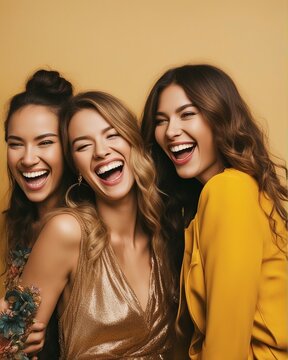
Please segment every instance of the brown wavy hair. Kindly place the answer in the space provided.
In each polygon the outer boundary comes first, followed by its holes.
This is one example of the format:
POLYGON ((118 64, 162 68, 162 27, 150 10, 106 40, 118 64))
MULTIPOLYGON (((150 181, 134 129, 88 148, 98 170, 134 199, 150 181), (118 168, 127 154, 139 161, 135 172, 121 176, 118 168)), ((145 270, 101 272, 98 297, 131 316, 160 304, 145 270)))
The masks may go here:
POLYGON ((171 84, 177 84, 183 89, 187 97, 197 107, 204 118, 208 121, 213 133, 215 143, 225 167, 231 167, 249 174, 258 182, 259 191, 271 200, 273 205, 271 212, 266 214, 269 220, 271 230, 276 236, 277 245, 283 250, 288 242, 277 234, 276 223, 273 216, 276 211, 287 226, 287 212, 283 203, 287 198, 287 189, 281 182, 277 174, 277 170, 282 171, 287 180, 287 169, 285 164, 278 164, 271 159, 267 146, 267 140, 263 132, 256 123, 247 105, 240 95, 233 81, 225 72, 214 66, 203 64, 198 65, 186 65, 170 69, 156 82, 149 95, 143 113, 141 129, 146 148, 152 153, 159 176, 158 180, 161 191, 168 193, 173 199, 167 202, 167 210, 179 225, 179 220, 173 211, 174 204, 184 207, 190 217, 190 219, 186 218, 186 223, 190 220, 196 210, 197 197, 199 197, 199 184, 185 181, 179 179, 173 165, 158 145, 155 139, 155 117, 161 92, 171 84), (194 200, 186 194, 194 191, 194 200), (167 171, 172 185, 167 185, 167 171), (190 205, 184 201, 189 197, 190 205), (180 182, 184 185, 179 189, 180 182))
MULTIPOLYGON (((17 94, 10 99, 9 107, 4 125, 5 135, 5 141, 7 142, 10 120, 13 115, 20 109, 28 105, 42 105, 47 107, 52 110, 55 114, 59 114, 61 107, 72 95, 73 90, 70 82, 65 79, 56 71, 51 71, 42 69, 35 72, 27 81, 25 91, 17 94)), ((8 174, 10 186, 10 198, 8 207, 4 212, 7 238, 6 255, 5 253, 6 272, 8 265, 10 252, 19 248, 28 248, 35 239, 37 235, 34 226, 38 220, 37 204, 30 201, 17 183, 8 166, 8 174)), ((67 188, 70 183, 71 176, 69 176, 70 171, 67 165, 64 163, 64 179, 63 188, 67 188)))
MULTIPOLYGON (((63 109, 60 130, 65 154, 67 161, 75 173, 76 171, 72 158, 68 134, 68 130, 71 119, 75 114, 83 109, 93 109, 103 117, 131 146, 130 164, 134 175, 138 206, 138 218, 143 228, 151 239, 151 246, 154 252, 160 261, 167 289, 171 291, 171 286, 174 282, 167 252, 165 239, 162 232, 159 220, 159 216, 164 208, 155 183, 155 171, 152 160, 148 154, 144 152, 144 147, 137 121, 135 117, 118 99, 111 95, 100 91, 91 91, 89 92, 81 93, 71 99, 63 109)), ((68 192, 66 199, 69 206, 75 209, 77 207, 89 230, 87 233, 83 251, 87 253, 88 265, 92 270, 94 264, 97 260, 108 241, 108 233, 107 228, 97 211, 96 203, 97 205, 97 197, 89 186, 85 184, 87 186, 76 186, 77 195, 72 195, 75 188, 68 192), (82 187, 86 194, 81 194, 82 187), (83 197, 79 201, 79 195, 83 197), (90 206, 86 203, 90 201, 90 206)))

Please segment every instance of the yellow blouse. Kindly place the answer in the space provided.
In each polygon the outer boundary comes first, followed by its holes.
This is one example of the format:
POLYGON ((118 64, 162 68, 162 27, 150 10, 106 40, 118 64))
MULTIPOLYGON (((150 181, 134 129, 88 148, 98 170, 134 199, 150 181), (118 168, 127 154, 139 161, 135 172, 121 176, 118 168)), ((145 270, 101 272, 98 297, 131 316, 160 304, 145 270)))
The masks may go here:
MULTIPOLYGON (((185 232, 185 252, 182 266, 180 307, 178 313, 179 325, 187 306, 195 327, 189 351, 190 358, 194 360, 249 360, 253 359, 266 360, 287 360, 288 337, 287 308, 288 301, 287 278, 287 260, 285 254, 278 249, 270 229, 268 219, 259 204, 259 193, 256 181, 248 175, 234 169, 227 169, 223 172, 211 178, 203 188, 199 202, 197 214, 185 232)), ((275 214, 274 218, 277 223, 277 229, 287 240, 287 232, 279 216, 275 214)), ((261 195, 261 204, 266 211, 272 208, 271 202, 261 195)))

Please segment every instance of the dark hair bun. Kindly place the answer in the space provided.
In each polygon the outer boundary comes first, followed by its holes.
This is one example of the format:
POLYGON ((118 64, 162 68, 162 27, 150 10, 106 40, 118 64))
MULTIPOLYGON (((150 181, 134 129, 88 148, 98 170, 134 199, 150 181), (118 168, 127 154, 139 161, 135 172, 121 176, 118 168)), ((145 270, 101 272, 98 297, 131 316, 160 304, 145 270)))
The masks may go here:
POLYGON ((37 97, 41 97, 46 98, 51 100, 51 103, 60 104, 65 101, 72 96, 73 89, 71 83, 62 77, 60 76, 59 72, 55 71, 50 71, 42 69, 34 73, 34 74, 28 81, 26 85, 26 92, 32 95, 36 95, 37 97))

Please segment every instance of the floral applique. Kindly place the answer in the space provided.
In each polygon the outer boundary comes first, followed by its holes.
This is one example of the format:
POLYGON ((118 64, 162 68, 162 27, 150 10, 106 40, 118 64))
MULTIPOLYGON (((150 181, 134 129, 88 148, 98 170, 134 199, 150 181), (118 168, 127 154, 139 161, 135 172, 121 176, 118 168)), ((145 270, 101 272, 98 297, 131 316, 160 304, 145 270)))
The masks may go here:
POLYGON ((22 350, 26 339, 29 334, 29 329, 34 322, 34 318, 40 305, 41 299, 39 290, 35 287, 31 286, 24 287, 18 284, 16 287, 10 289, 6 291, 5 299, 8 305, 8 308, 0 313, 0 351, 1 359, 10 360, 28 360, 28 358, 22 350))
POLYGON ((5 299, 8 305, 8 308, 0 313, 0 358, 7 360, 27 360, 29 359, 23 351, 25 341, 29 333, 29 329, 33 322, 41 301, 39 290, 35 287, 24 287, 19 284, 19 280, 32 249, 18 248, 10 253, 9 268, 4 285, 5 285, 6 291, 5 299))
POLYGON ((22 248, 18 247, 17 249, 11 251, 8 263, 8 270, 6 278, 4 285, 6 289, 11 288, 17 285, 19 281, 19 279, 23 271, 25 265, 31 252, 31 249, 27 248, 22 248))

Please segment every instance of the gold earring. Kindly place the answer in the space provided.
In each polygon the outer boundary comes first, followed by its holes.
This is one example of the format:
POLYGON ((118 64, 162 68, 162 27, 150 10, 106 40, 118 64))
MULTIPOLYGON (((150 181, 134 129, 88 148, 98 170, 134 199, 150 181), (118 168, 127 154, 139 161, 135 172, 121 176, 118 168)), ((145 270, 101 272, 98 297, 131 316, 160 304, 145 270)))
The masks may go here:
POLYGON ((81 174, 82 173, 79 173, 78 178, 78 186, 80 186, 82 182, 83 178, 81 174))

